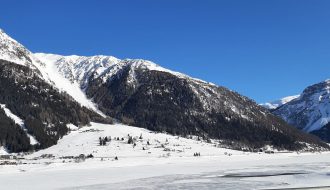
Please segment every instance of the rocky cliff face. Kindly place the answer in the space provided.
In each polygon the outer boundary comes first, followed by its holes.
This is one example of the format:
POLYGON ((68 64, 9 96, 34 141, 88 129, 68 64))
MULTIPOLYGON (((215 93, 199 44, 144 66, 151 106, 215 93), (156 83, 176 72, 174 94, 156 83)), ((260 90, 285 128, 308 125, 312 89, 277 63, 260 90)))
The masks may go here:
MULTIPOLYGON (((292 125, 297 127, 297 128, 307 132, 312 132, 315 134, 320 134, 315 131, 322 130, 322 128, 329 123, 330 119, 330 80, 327 80, 320 83, 307 87, 300 96, 300 97, 288 103, 281 106, 273 111, 274 114, 279 116, 292 125)), ((319 136, 326 140, 330 138, 323 135, 319 136)))

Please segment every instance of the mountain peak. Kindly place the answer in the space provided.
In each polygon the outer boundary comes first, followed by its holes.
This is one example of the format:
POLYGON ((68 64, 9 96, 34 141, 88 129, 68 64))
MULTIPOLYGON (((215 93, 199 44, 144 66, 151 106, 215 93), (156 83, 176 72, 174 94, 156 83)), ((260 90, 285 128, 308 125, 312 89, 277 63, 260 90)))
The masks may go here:
POLYGON ((275 110, 273 113, 281 117, 285 120, 290 124, 296 127, 305 131, 310 132, 315 131, 320 129, 327 124, 330 120, 330 108, 329 104, 330 94, 330 80, 326 80, 319 83, 310 86, 305 89, 300 96, 300 98, 293 101, 287 103, 275 110))
POLYGON ((8 61, 33 68, 33 63, 34 59, 32 53, 26 49, 23 45, 18 42, 5 33, 1 28, 0 30, 0 59, 8 61))
POLYGON ((329 79, 324 81, 323 81, 319 83, 309 86, 303 91, 302 96, 303 97, 308 97, 318 93, 330 93, 328 92, 330 89, 330 81, 329 79))

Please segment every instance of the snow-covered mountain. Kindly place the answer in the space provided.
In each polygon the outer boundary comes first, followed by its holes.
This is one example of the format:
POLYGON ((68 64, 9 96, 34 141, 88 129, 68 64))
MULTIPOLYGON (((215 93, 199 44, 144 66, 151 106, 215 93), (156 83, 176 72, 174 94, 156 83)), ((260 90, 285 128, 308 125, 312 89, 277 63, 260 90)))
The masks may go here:
POLYGON ((39 65, 35 62, 37 62, 31 52, 24 47, 15 40, 8 36, 4 31, 0 29, 0 59, 16 63, 21 65, 30 67, 31 68, 35 68, 35 65, 39 65))
POLYGON ((307 132, 315 132, 321 129, 327 124, 329 123, 330 119, 330 80, 326 80, 317 84, 315 84, 306 88, 299 97, 289 102, 274 110, 273 113, 279 116, 292 125, 298 128, 307 132))
MULTIPOLYGON (((69 131, 68 126, 77 125, 87 125, 90 121, 107 122, 110 120, 100 117, 100 115, 113 117, 124 123, 155 131, 165 132, 182 136, 196 135, 204 139, 221 139, 223 143, 229 145, 233 148, 247 148, 254 149, 269 145, 282 149, 299 149, 306 148, 307 144, 311 147, 327 146, 311 136, 300 132, 248 98, 243 96, 228 89, 163 68, 150 61, 138 59, 126 59, 122 60, 111 56, 64 56, 38 53, 33 54, 23 46, 1 31, 0 40, 1 47, 0 56, 0 102, 13 114, 22 120, 27 129, 27 135, 22 127, 17 126, 18 133, 28 139, 28 134, 33 136, 41 144, 40 149, 54 144, 69 131)), ((7 126, 16 124, 5 112, 0 112, 0 116, 8 119, 7 126)), ((12 148, 12 151, 25 150, 29 147, 12 148)), ((4 129, 9 134, 8 127, 4 129)), ((17 137, 14 144, 20 139, 17 137)))
MULTIPOLYGON (((107 56, 101 55, 86 57, 88 56, 76 56, 78 55, 65 56, 53 54, 40 53, 36 53, 33 55, 45 63, 55 66, 57 72, 67 79, 74 83, 78 83, 82 89, 86 88, 90 79, 93 78, 93 79, 100 78, 105 82, 110 78, 115 75, 121 70, 128 65, 129 65, 135 68, 151 70, 160 71, 170 73, 175 75, 179 77, 189 77, 185 75, 177 72, 171 71, 160 66, 150 61, 139 59, 127 59, 121 60, 117 58, 112 56, 107 56)), ((132 78, 134 77, 132 72, 132 78)))
POLYGON ((46 69, 46 65, 39 60, 27 49, 2 31, 0 31, 0 121, 0 146, 4 146, 9 152, 17 152, 48 147, 52 145, 56 144, 57 140, 68 133, 68 124, 73 124, 77 126, 87 125, 91 120, 106 120, 96 113, 82 106, 83 104, 74 100, 76 97, 69 96, 65 91, 60 91, 56 84, 57 81, 53 81, 46 69))
MULTIPOLYGON (((60 74, 57 71, 55 66, 52 64, 46 64, 22 45, 18 42, 9 36, 2 30, 0 30, 0 59, 12 62, 23 66, 27 66, 37 72, 43 80, 59 89, 59 90, 64 91, 70 95, 78 102, 82 105, 95 111, 100 113, 97 108, 92 101, 88 100, 85 95, 77 84, 67 80, 68 77, 62 77, 62 74, 64 74, 64 71, 60 74)), ((73 61, 75 56, 72 56, 73 61)))
POLYGON ((279 100, 277 100, 270 102, 259 104, 262 106, 268 109, 272 110, 277 108, 283 105, 288 103, 293 100, 299 98, 300 95, 293 95, 295 96, 291 96, 285 97, 279 100))
POLYGON ((48 66, 53 65, 52 73, 57 73, 72 83, 79 85, 89 99, 92 99, 105 114, 116 118, 124 123, 158 131, 162 131, 185 136, 189 134, 199 135, 205 138, 217 138, 226 140, 245 141, 243 144, 258 146, 264 141, 276 141, 280 138, 270 137, 266 140, 260 137, 265 131, 260 130, 258 126, 263 126, 267 133, 297 133, 288 126, 251 100, 227 89, 201 80, 190 77, 184 74, 168 70, 150 61, 138 59, 119 59, 112 56, 65 56, 41 53, 35 53, 36 57, 48 66), (259 137, 251 137, 255 135, 259 137))

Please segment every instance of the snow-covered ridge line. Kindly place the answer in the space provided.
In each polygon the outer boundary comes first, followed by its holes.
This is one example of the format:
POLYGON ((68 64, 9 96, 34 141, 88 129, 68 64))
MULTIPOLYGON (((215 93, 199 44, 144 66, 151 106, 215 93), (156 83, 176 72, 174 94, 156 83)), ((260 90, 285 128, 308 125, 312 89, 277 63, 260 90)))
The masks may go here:
POLYGON ((97 75, 93 77, 98 77, 102 75, 106 72, 108 68, 116 66, 123 67, 127 65, 131 65, 132 67, 137 68, 169 73, 181 78, 186 78, 194 80, 206 84, 215 86, 215 84, 199 79, 191 77, 185 74, 167 69, 151 61, 142 59, 119 59, 113 56, 100 55, 90 56, 85 56, 71 55, 65 56, 56 54, 40 53, 34 53, 35 57, 36 57, 46 63, 50 64, 61 65, 65 64, 68 69, 61 69, 60 72, 63 76, 77 81, 78 82, 84 81, 84 77, 86 77, 86 73, 91 72, 94 70, 97 75))
POLYGON ((14 55, 15 53, 14 45, 15 47, 18 43, 20 45, 19 48, 24 49, 25 49, 24 47, 15 40, 11 38, 1 29, 0 30, 0 50, 2 50, 6 49, 6 51, 0 51, 0 59, 8 61, 14 62, 20 65, 25 65, 27 60, 25 59, 18 59, 17 56, 14 55))
POLYGON ((287 103, 291 102, 291 101, 296 99, 300 97, 300 95, 293 95, 295 96, 291 96, 285 97, 279 100, 277 100, 270 102, 259 104, 262 106, 268 109, 275 109, 287 103))
POLYGON ((65 77, 62 76, 59 72, 57 67, 53 64, 49 64, 48 62, 33 55, 32 57, 33 63, 38 62, 42 64, 34 64, 42 74, 43 75, 43 79, 50 84, 55 87, 60 91, 64 91, 65 92, 75 99, 80 105, 90 109, 96 112, 100 115, 104 117, 106 116, 102 113, 102 112, 98 110, 97 106, 90 100, 86 97, 85 93, 80 89, 79 85, 70 81, 65 77))
MULTIPOLYGON (((136 70, 156 71, 168 73, 181 79, 188 81, 189 85, 192 90, 200 100, 205 110, 219 109, 218 102, 221 102, 223 98, 220 91, 219 93, 215 88, 219 87, 219 86, 199 79, 193 78, 187 75, 164 68, 151 61, 140 59, 121 59, 111 56, 98 55, 96 56, 81 56, 73 55, 65 56, 54 54, 40 53, 36 53, 33 55, 46 64, 46 67, 51 67, 53 68, 46 72, 51 73, 58 73, 54 79, 63 77, 66 81, 67 86, 74 85, 78 92, 78 85, 82 91, 88 89, 89 81, 92 79, 98 79, 104 83, 116 77, 129 66, 129 71, 127 79, 127 83, 133 87, 137 86, 139 82, 136 78, 136 70), (216 100, 209 100, 209 96, 217 96, 216 100)), ((249 110, 247 107, 242 113, 233 111, 233 114, 238 115, 243 118, 249 120, 248 114, 249 110)), ((228 100, 228 104, 234 105, 236 103, 228 100)), ((61 89, 60 85, 64 84, 62 82, 56 85, 61 89)), ((71 93, 70 95, 74 97, 76 95, 71 93)), ((248 101, 245 97, 244 101, 248 101)), ((69 88, 65 91, 71 90, 69 88)))
POLYGON ((38 142, 35 137, 29 134, 26 128, 23 120, 16 115, 11 112, 4 104, 0 104, 0 108, 4 110, 5 114, 10 118, 25 131, 26 135, 28 136, 30 140, 30 144, 33 145, 39 144, 38 143, 38 142))
POLYGON ((128 78, 130 85, 136 86, 137 82, 135 76, 135 70, 141 70, 158 71, 168 73, 182 79, 188 80, 197 84, 202 84, 206 88, 209 86, 216 86, 216 85, 199 79, 193 78, 187 75, 164 68, 151 61, 140 59, 119 59, 115 57, 102 55, 90 56, 85 56, 71 55, 65 56, 54 54, 36 53, 33 55, 44 63, 45 63, 45 67, 44 71, 55 84, 58 88, 65 91, 85 107, 91 108, 95 111, 101 114, 101 113, 90 99, 89 101, 84 92, 88 87, 89 81, 92 79, 100 79, 104 84, 126 68, 128 66, 130 66, 130 70, 128 78))
POLYGON ((121 59, 111 56, 98 55, 94 56, 81 56, 73 55, 65 56, 55 54, 37 53, 33 55, 46 64, 46 68, 49 68, 47 72, 53 81, 61 81, 65 80, 67 82, 57 82, 56 86, 61 89, 63 89, 68 92, 71 96, 76 97, 76 94, 82 94, 88 88, 89 82, 93 79, 99 79, 103 84, 117 76, 129 66, 129 74, 127 78, 127 83, 133 87, 137 86, 139 82, 136 78, 136 70, 145 71, 156 71, 168 73, 181 79, 185 80, 194 85, 190 85, 193 91, 201 100, 201 102, 206 109, 210 110, 211 103, 204 100, 211 96, 210 92, 217 94, 212 87, 219 87, 216 85, 199 79, 193 78, 187 75, 164 68, 151 61, 140 59, 121 59), (74 86, 74 88, 68 88, 68 86, 74 86), (78 93, 73 93, 73 89, 78 93))
POLYGON ((33 69, 37 69, 37 67, 43 64, 36 59, 35 58, 32 53, 21 44, 9 36, 2 30, 0 28, 0 59, 15 63, 21 65, 26 66, 33 69))
MULTIPOLYGON (((64 77, 58 74, 56 66, 51 64, 46 64, 41 60, 39 59, 21 44, 9 36, 0 29, 0 59, 4 60, 20 65, 25 66, 37 71, 39 77, 43 80, 61 91, 65 91, 65 92, 73 97, 77 102, 86 107, 96 112, 105 117, 97 108, 97 106, 91 101, 87 99, 85 95, 77 84, 73 84, 64 77)), ((78 57, 70 56, 70 59, 74 59, 78 57)))

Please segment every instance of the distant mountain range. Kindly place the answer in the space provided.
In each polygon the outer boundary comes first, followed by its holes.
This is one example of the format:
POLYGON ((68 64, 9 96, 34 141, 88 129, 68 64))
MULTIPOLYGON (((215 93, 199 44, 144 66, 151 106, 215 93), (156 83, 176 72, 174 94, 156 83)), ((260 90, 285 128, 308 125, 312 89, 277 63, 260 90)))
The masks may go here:
POLYGON ((280 117, 290 124, 304 131, 314 134, 318 136, 322 139, 326 141, 330 142, 330 132, 329 128, 330 114, 330 80, 326 80, 308 87, 303 91, 301 95, 288 97, 281 100, 270 103, 262 104, 265 107, 271 109, 274 114, 280 117))
POLYGON ((126 59, 122 60, 111 56, 67 56, 39 53, 34 54, 0 30, 0 104, 3 105, 0 110, 0 142, 8 151, 15 152, 44 148, 54 145, 57 141, 69 132, 69 125, 86 126, 90 121, 106 123, 111 123, 113 119, 129 125, 133 125, 155 131, 168 133, 185 137, 195 135, 205 139, 213 138, 222 140, 223 144, 231 148, 253 150, 269 145, 277 149, 300 150, 329 148, 326 144, 312 136, 299 131, 248 98, 228 89, 163 68, 150 61, 138 59, 126 59), (16 123, 14 118, 18 118, 22 122, 16 123), (35 143, 31 143, 31 137, 35 139, 35 143))
POLYGON ((295 96, 291 96, 285 97, 279 100, 277 100, 267 103, 259 104, 262 106, 270 110, 273 110, 283 105, 288 103, 293 100, 299 98, 300 95, 293 95, 295 96))

